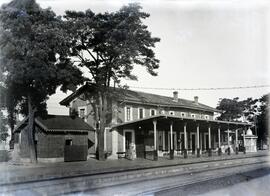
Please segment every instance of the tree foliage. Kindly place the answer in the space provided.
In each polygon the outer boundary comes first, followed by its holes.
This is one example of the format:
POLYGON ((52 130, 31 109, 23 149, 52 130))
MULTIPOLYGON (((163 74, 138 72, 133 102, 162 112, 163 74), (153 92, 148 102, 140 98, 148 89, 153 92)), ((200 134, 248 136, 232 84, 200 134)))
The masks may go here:
POLYGON ((100 122, 99 127, 98 144, 100 159, 103 159, 103 136, 106 120, 106 114, 108 111, 108 97, 111 95, 108 88, 112 82, 119 84, 122 78, 136 80, 137 78, 132 72, 135 66, 144 66, 151 75, 156 76, 159 65, 159 61, 155 56, 153 49, 160 38, 152 37, 146 26, 142 22, 150 15, 141 11, 141 7, 137 4, 130 4, 127 6, 123 6, 119 11, 108 13, 108 12, 96 14, 90 10, 86 10, 85 12, 67 11, 64 17, 66 20, 66 29, 69 36, 71 51, 71 55, 75 60, 76 64, 80 67, 87 68, 90 76, 89 80, 97 87, 94 99, 94 104, 96 121, 100 122))
POLYGON ((250 122, 254 124, 254 130, 258 136, 259 143, 260 142, 264 142, 266 141, 268 136, 269 136, 268 130, 269 110, 269 94, 265 94, 267 95, 263 95, 261 98, 255 99, 249 98, 240 101, 238 97, 236 98, 231 99, 225 98, 220 100, 218 104, 217 109, 221 110, 222 112, 220 116, 217 118, 220 120, 239 121, 241 117, 244 117, 246 121, 250 122))
MULTIPOLYGON (((62 29, 62 21, 51 9, 43 9, 33 0, 14 0, 7 4, 3 5, 0 11, 1 32, 0 39, 0 54, 1 72, 5 74, 5 78, 4 82, 10 102, 8 105, 10 113, 16 108, 22 113, 29 116, 29 136, 28 141, 31 145, 30 151, 34 149, 33 142, 33 119, 36 112, 46 111, 46 101, 49 95, 54 94, 59 85, 63 91, 82 82, 81 72, 78 68, 74 67, 68 55, 69 51, 69 47, 66 43, 66 37, 65 33, 62 29)), ((30 159, 36 159, 33 151, 30 159)))
POLYGON ((258 113, 258 107, 256 103, 259 101, 257 99, 247 98, 246 100, 242 100, 240 101, 238 97, 232 99, 226 98, 220 99, 219 103, 218 104, 217 109, 222 111, 221 115, 217 118, 220 120, 235 121, 239 121, 240 118, 243 117, 247 120, 251 122, 254 117, 254 115, 258 113))
POLYGON ((109 86, 111 79, 118 82, 120 78, 136 79, 137 77, 131 73, 135 65, 145 66, 148 72, 152 75, 157 75, 155 71, 159 66, 159 60, 155 58, 155 55, 152 49, 159 40, 159 38, 151 37, 151 33, 147 29, 147 27, 141 21, 150 15, 141 11, 141 7, 137 4, 129 4, 131 5, 122 7, 119 11, 110 13, 96 14, 89 10, 84 12, 66 11, 65 17, 67 21, 66 24, 71 40, 71 44, 72 56, 78 59, 79 65, 80 66, 88 68, 91 75, 91 80, 97 84, 109 86))

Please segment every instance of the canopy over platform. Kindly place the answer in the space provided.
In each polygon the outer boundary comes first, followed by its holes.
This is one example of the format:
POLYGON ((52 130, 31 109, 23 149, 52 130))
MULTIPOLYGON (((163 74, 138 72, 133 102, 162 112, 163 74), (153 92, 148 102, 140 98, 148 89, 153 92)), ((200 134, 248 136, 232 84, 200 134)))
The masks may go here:
POLYGON ((236 129, 242 129, 251 127, 252 125, 251 123, 237 122, 228 121, 214 120, 199 119, 195 118, 187 117, 178 117, 178 116, 159 114, 161 115, 157 115, 142 119, 132 121, 119 124, 112 126, 112 129, 117 128, 127 128, 139 126, 144 126, 151 125, 152 127, 153 121, 157 122, 160 126, 166 126, 172 123, 175 125, 188 124, 193 124, 195 125, 199 124, 201 128, 205 127, 206 128, 210 126, 215 129, 216 128, 220 128, 221 130, 236 129))

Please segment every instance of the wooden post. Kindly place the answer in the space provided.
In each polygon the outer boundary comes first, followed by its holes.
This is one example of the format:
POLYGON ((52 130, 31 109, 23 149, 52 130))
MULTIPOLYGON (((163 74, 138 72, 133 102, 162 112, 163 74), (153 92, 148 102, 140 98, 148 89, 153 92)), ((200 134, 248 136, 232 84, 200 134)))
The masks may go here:
POLYGON ((246 149, 245 144, 246 146, 245 137, 246 126, 243 131, 243 153, 245 154, 246 153, 246 149))
POLYGON ((157 145, 157 121, 155 120, 153 120, 153 124, 154 134, 154 160, 158 160, 157 145))
POLYGON ((173 159, 174 157, 173 141, 173 122, 171 122, 170 125, 170 159, 173 159))
POLYGON ((212 154, 211 147, 212 149, 211 144, 211 127, 209 124, 208 129, 208 141, 209 139, 208 144, 209 148, 208 152, 208 156, 212 156, 212 154))
POLYGON ((199 128, 199 124, 197 124, 197 157, 200 157, 200 139, 199 134, 200 136, 199 128))
POLYGON ((165 131, 163 131, 163 141, 162 139, 163 146, 162 144, 163 148, 163 151, 165 151, 165 131))
POLYGON ((230 145, 229 136, 230 138, 229 131, 230 131, 228 127, 227 131, 227 135, 228 139, 227 143, 228 145, 228 150, 227 148, 228 152, 228 155, 230 155, 230 145))
POLYGON ((184 158, 187 158, 187 136, 186 129, 187 123, 184 123, 184 149, 185 147, 184 152, 184 158))
POLYGON ((171 122, 170 125, 170 149, 173 150, 173 122, 171 122))
POLYGON ((235 140, 236 154, 238 154, 238 129, 236 129, 235 132, 235 138, 236 136, 235 140))
POLYGON ((221 141, 220 130, 220 125, 218 128, 218 154, 220 157, 221 153, 221 142, 220 139, 221 141))

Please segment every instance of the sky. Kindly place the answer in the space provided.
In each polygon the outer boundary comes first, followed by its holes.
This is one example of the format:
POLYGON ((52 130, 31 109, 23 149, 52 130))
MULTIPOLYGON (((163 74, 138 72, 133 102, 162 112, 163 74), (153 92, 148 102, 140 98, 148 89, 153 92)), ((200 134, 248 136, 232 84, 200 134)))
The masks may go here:
MULTIPOLYGON (((152 35, 161 39, 161 42, 157 44, 155 50, 156 56, 160 61, 160 67, 158 71, 158 76, 154 77, 149 75, 144 68, 139 67, 135 67, 134 72, 138 77, 138 81, 122 81, 122 84, 127 84, 133 86, 159 88, 201 88, 246 86, 263 85, 270 84, 269 78, 270 42, 269 36, 270 28, 270 15, 269 11, 270 5, 270 1, 256 0, 178 0, 161 0, 157 1, 151 0, 139 1, 144 11, 150 14, 150 17, 144 21, 152 35)), ((116 11, 122 6, 135 1, 121 0, 113 0, 109 1, 103 0, 36 0, 44 8, 50 7, 59 15, 63 15, 65 10, 78 10, 82 11, 89 9, 95 12, 116 11)), ((269 92, 270 88, 261 88, 259 89, 247 89, 215 91, 178 91, 179 97, 192 100, 194 96, 199 96, 199 102, 216 107, 220 98, 231 98, 238 97, 241 99, 245 99, 249 97, 257 98, 269 92)), ((65 94, 58 91, 48 101, 48 112, 52 114, 68 114, 68 109, 57 104, 72 92, 65 94)), ((161 90, 137 89, 137 90, 169 96, 172 96, 174 90, 161 90)), ((8 0, 0 0, 0 5, 8 0)))

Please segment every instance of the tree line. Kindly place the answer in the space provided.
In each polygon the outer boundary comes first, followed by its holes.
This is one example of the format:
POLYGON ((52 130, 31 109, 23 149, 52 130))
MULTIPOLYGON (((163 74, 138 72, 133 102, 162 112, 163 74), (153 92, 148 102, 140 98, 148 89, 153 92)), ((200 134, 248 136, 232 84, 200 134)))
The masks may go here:
POLYGON ((217 109, 222 111, 221 115, 217 118, 218 120, 233 121, 245 121, 250 122, 254 125, 253 129, 254 133, 258 136, 258 140, 259 146, 261 146, 267 142, 269 135, 269 129, 268 125, 269 121, 269 98, 270 94, 266 94, 262 96, 263 97, 252 99, 253 98, 248 98, 240 101, 238 97, 232 99, 226 98, 220 99, 220 100, 218 104, 217 109))

